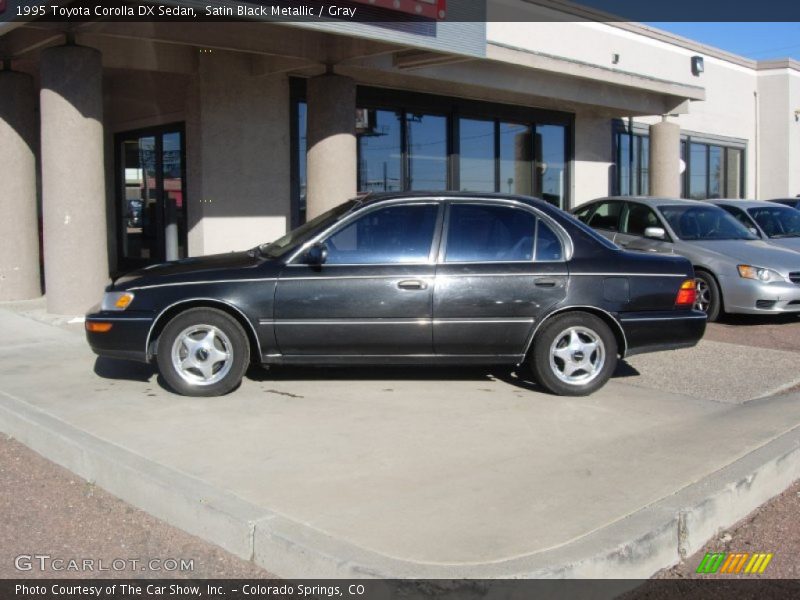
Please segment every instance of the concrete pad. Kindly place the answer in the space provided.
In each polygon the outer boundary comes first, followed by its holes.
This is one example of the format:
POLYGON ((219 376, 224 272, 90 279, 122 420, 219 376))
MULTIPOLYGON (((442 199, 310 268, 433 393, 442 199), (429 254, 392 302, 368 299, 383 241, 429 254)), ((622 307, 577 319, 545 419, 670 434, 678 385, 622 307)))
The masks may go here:
POLYGON ((255 371, 237 392, 222 398, 187 399, 162 390, 151 368, 95 359, 80 336, 0 310, 0 328, 13 334, 0 352, 0 428, 47 456, 161 518, 256 562, 281 576, 486 577, 521 576, 643 577, 674 562, 711 527, 731 524, 724 519, 798 474, 800 404, 793 395, 732 405, 614 382, 589 398, 561 398, 539 393, 530 382, 480 369, 360 369, 255 371), (763 478, 771 483, 685 516, 712 496, 742 480, 754 482, 752 473, 734 469, 758 452, 765 453, 753 465, 773 464, 775 476, 763 478), (722 477, 698 499, 695 491, 712 477, 722 477), (51 344, 30 343, 44 338, 52 331, 51 344))
POLYGON ((638 373, 627 373, 624 382, 631 385, 683 394, 690 394, 696 397, 728 403, 739 403, 780 393, 800 384, 799 354, 793 352, 748 346, 703 339, 695 348, 634 356, 625 361, 638 373))

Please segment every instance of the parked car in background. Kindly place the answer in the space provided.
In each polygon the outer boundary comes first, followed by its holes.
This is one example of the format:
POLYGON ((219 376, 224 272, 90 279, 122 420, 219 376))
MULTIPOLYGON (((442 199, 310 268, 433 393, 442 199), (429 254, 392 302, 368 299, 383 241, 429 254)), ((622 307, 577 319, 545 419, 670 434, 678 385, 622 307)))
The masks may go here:
POLYGON ((771 202, 747 200, 718 199, 709 201, 725 210, 761 239, 766 240, 774 244, 791 250, 800 251, 800 211, 788 207, 784 205, 771 202))
POLYGON ((275 241, 248 251, 175 261, 131 273, 109 285, 101 305, 86 315, 87 339, 98 355, 156 362, 168 385, 182 394, 204 396, 224 394, 239 384, 251 358, 261 364, 335 365, 410 364, 494 364, 526 366, 545 389, 560 395, 585 395, 601 387, 613 373, 619 356, 692 346, 703 336, 706 317, 694 309, 695 283, 691 262, 681 257, 624 252, 568 214, 543 201, 525 197, 458 193, 374 194, 342 204, 275 241))
POLYGON ((800 197, 796 197, 794 198, 785 198, 771 199, 768 201, 775 203, 781 204, 796 209, 800 210, 800 197))
POLYGON ((593 201, 574 210, 576 217, 625 249, 666 254, 676 254, 688 258, 694 266, 697 283, 696 308, 707 313, 709 321, 715 321, 721 312, 757 314, 775 314, 787 312, 800 312, 800 254, 762 240, 723 209, 706 202, 680 199, 637 197, 613 197, 593 201))

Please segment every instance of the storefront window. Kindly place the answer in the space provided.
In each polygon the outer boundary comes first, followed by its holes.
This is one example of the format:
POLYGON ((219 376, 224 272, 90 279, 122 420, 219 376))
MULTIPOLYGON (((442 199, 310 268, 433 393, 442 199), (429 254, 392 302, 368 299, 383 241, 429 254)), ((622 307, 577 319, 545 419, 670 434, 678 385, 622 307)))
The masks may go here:
POLYGON ((406 116, 406 130, 408 153, 409 151, 407 186, 408 190, 448 190, 447 166, 448 162, 447 139, 447 117, 423 114, 409 113, 406 116))
MULTIPOLYGON (((357 185, 359 193, 413 190, 460 190, 476 192, 498 192, 539 196, 562 208, 569 207, 569 162, 570 116, 566 114, 418 94, 359 88, 355 118, 358 159, 357 185)), ((293 203, 298 224, 304 222, 306 205, 307 107, 304 98, 304 83, 296 79, 292 88, 296 99, 296 129, 293 146, 297 155, 294 161, 293 203)))
POLYGON ((688 165, 689 197, 693 199, 722 198, 742 198, 742 163, 743 151, 738 148, 725 147, 719 145, 689 142, 690 158, 688 165))
POLYGON ((618 187, 620 195, 649 195, 649 136, 620 131, 617 135, 617 149, 618 187))
POLYGON ((566 195, 565 187, 566 173, 566 132, 564 126, 552 125, 537 125, 535 129, 536 133, 536 142, 534 153, 537 158, 535 169, 536 183, 535 188, 537 192, 543 199, 556 206, 563 206, 566 195))
POLYGON ((726 165, 725 174, 726 197, 733 198, 742 198, 742 193, 741 183, 742 179, 742 158, 743 154, 742 150, 733 148, 726 148, 726 165))
POLYGON ((690 171, 689 182, 689 197, 692 199, 703 199, 707 197, 708 170, 707 167, 707 145, 692 143, 690 146, 690 156, 689 167, 690 171))
POLYGON ((708 191, 708 198, 720 198, 724 189, 722 175, 723 168, 722 157, 722 148, 718 146, 709 146, 709 165, 708 174, 709 178, 708 191))
POLYGON ((358 171, 358 188, 362 192, 397 191, 403 189, 401 168, 402 164, 401 145, 401 115, 394 111, 363 109, 359 109, 356 116, 357 126, 359 166, 358 171))
POLYGON ((460 157, 459 168, 460 190, 465 191, 495 192, 495 123, 490 121, 467 119, 462 118, 459 122, 459 139, 460 157))
POLYGON ((499 139, 500 191, 513 194, 531 195, 532 191, 532 150, 531 127, 527 125, 508 123, 499 123, 499 139))

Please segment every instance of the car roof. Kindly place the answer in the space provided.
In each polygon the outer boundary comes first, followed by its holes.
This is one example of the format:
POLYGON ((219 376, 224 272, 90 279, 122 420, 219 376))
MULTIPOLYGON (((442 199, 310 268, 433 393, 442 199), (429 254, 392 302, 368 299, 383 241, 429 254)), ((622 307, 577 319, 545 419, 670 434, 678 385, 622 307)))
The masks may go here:
POLYGON ((608 196, 610 197, 599 198, 591 202, 608 201, 632 201, 641 203, 652 207, 682 205, 696 206, 702 204, 708 204, 702 201, 678 198, 639 196, 608 196))
POLYGON ((715 204, 720 203, 735 205, 745 209, 762 207, 767 206, 780 206, 785 207, 785 205, 776 202, 744 199, 732 199, 722 198, 720 199, 707 200, 710 202, 715 204))
POLYGON ((558 209, 558 207, 539 198, 529 196, 491 192, 475 192, 453 191, 433 190, 429 191, 385 192, 373 192, 357 197, 362 206, 389 200, 412 199, 422 198, 437 201, 445 201, 449 199, 465 199, 488 200, 509 200, 521 202, 538 208, 551 209, 558 209))

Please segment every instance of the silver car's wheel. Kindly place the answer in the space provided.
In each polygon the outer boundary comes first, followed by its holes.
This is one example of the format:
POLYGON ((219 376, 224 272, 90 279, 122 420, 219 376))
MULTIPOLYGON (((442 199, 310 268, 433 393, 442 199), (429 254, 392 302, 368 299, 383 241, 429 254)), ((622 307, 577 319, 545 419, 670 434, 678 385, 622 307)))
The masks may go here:
POLYGON ((174 370, 183 380, 192 385, 207 386, 213 385, 224 379, 230 370, 233 363, 233 346, 227 335, 216 326, 205 324, 197 324, 186 328, 177 335, 172 345, 171 352, 171 359, 174 370))
POLYGON ((711 303, 711 292, 708 285, 704 279, 696 278, 696 298, 694 306, 695 309, 700 310, 707 313, 711 303))
POLYGON ((602 371, 605 364, 606 356, 605 346, 602 339, 598 333, 587 327, 575 326, 566 329, 557 335, 550 346, 549 361, 552 372, 560 381, 570 385, 585 385, 593 381, 602 371))

